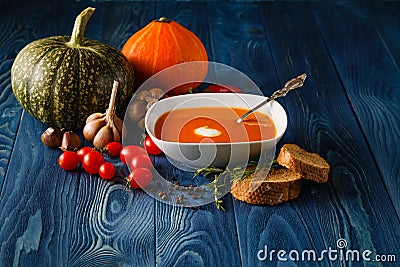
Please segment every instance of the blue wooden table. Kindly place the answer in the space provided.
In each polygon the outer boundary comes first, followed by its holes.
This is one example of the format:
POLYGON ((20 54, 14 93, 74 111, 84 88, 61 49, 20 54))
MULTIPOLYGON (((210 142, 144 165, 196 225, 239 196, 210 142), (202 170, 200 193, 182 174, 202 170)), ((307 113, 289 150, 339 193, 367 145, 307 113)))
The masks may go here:
POLYGON ((21 1, 0 1, 0 262, 1 266, 284 266, 400 266, 400 72, 400 4, 388 2, 328 2, 193 2, 63 1, 21 1), (288 110, 289 126, 281 143, 296 143, 307 150, 319 152, 332 165, 328 184, 304 183, 300 198, 275 206, 253 206, 233 199, 230 194, 223 197, 226 212, 220 211, 212 204, 194 209, 170 206, 155 200, 142 191, 125 190, 121 183, 108 182, 80 170, 65 172, 57 166, 59 151, 46 148, 40 141, 40 135, 47 127, 23 111, 13 95, 10 82, 10 69, 16 55, 24 46, 35 39, 56 35, 69 35, 75 16, 88 5, 97 8, 87 28, 86 36, 120 48, 131 35, 150 21, 161 16, 174 19, 196 33, 205 44, 210 60, 230 65, 247 74, 268 95, 288 79, 304 72, 308 74, 306 85, 279 101, 288 110), (339 257, 349 251, 360 251, 360 260, 339 257), (290 260, 297 254, 293 250, 312 257, 303 261, 290 260), (338 259, 328 257, 328 250, 337 250, 338 259), (278 258, 278 250, 284 250, 286 260, 278 258), (311 251, 315 251, 320 261, 313 261, 311 251), (370 261, 361 257, 365 250, 370 261))

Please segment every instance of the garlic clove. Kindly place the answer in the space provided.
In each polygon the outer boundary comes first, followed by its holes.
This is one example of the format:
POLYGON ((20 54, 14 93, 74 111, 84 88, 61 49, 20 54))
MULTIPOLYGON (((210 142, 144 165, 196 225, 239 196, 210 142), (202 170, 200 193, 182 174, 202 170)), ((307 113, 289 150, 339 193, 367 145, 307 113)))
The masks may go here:
POLYGON ((145 127, 145 118, 140 119, 137 123, 137 125, 140 129, 144 129, 145 127))
POLYGON ((93 142, 94 139, 96 135, 99 131, 101 129, 105 126, 106 126, 107 123, 104 117, 99 119, 94 119, 85 125, 85 126, 83 130, 83 134, 86 140, 90 141, 88 142, 93 142))
POLYGON ((120 118, 115 116, 113 122, 114 122, 114 126, 120 131, 118 132, 121 132, 123 127, 123 122, 120 118))
POLYGON ((94 113, 89 116, 88 117, 86 120, 86 124, 94 120, 101 119, 101 118, 106 116, 105 115, 104 113, 94 113))
POLYGON ((111 128, 110 126, 109 128, 109 124, 107 124, 98 131, 95 136, 93 141, 93 145, 97 148, 102 148, 109 143, 113 141, 113 132, 111 128))
POLYGON ((113 141, 120 142, 121 142, 121 131, 114 126, 115 127, 111 127, 113 135, 113 141))

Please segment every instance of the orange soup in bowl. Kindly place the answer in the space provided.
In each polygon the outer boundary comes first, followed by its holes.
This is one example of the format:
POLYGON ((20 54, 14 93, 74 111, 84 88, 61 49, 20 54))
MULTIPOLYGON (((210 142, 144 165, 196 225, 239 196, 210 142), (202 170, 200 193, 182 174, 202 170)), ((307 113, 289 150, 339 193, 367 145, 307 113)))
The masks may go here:
POLYGON ((185 108, 169 111, 161 115, 155 123, 154 133, 156 138, 169 142, 192 143, 208 142, 223 143, 248 142, 272 139, 276 136, 276 128, 273 122, 269 116, 260 112, 255 112, 247 117, 241 124, 235 121, 250 109, 230 107, 197 107, 195 108, 185 108))

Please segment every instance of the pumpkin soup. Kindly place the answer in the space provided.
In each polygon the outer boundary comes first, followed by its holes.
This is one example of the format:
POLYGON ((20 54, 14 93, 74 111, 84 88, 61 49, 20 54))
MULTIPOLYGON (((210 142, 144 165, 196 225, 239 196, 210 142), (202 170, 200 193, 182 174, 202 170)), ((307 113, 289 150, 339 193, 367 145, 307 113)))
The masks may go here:
POLYGON ((260 112, 255 112, 250 115, 240 124, 235 121, 250 109, 227 107, 197 107, 195 108, 185 108, 169 111, 161 115, 156 122, 155 127, 155 136, 159 139, 172 142, 191 143, 209 142, 222 143, 244 142, 266 140, 274 138, 276 134, 276 128, 269 116, 260 112))

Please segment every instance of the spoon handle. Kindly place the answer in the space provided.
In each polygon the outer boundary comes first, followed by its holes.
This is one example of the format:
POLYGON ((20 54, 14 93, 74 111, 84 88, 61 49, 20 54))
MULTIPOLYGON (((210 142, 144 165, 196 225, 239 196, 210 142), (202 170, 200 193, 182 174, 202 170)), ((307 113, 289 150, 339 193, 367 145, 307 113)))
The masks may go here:
POLYGON ((276 91, 269 97, 264 101, 259 104, 246 113, 237 120, 237 123, 241 123, 246 117, 255 111, 269 102, 276 99, 277 98, 281 97, 286 96, 287 93, 292 90, 300 87, 303 86, 305 80, 307 76, 305 73, 297 77, 290 80, 285 83, 284 87, 276 91))

